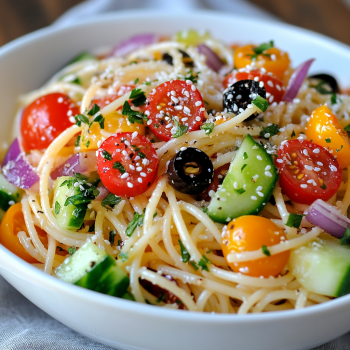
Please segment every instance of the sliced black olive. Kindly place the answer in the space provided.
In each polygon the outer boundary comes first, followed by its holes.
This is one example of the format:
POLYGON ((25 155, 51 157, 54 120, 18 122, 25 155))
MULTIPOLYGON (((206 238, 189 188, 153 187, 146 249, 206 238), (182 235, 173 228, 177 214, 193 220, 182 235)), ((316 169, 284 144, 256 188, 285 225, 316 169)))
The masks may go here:
POLYGON ((185 67, 189 68, 193 68, 194 66, 194 64, 192 58, 184 51, 179 49, 179 51, 182 55, 183 59, 182 60, 185 66, 185 67))
POLYGON ((169 65, 173 65, 173 60, 172 56, 167 53, 164 53, 162 56, 162 60, 169 64, 169 65))
POLYGON ((207 154, 196 148, 189 147, 184 150, 179 152, 173 157, 169 163, 167 172, 169 177, 170 183, 177 191, 187 194, 199 194, 208 188, 212 181, 214 173, 213 165, 207 154))
POLYGON ((315 79, 321 81, 322 81, 327 84, 330 88, 331 90, 328 92, 333 93, 340 93, 340 91, 338 83, 336 79, 332 76, 328 74, 324 73, 320 73, 320 74, 313 75, 308 77, 310 79, 315 79))
MULTIPOLYGON (((244 111, 247 107, 258 95, 266 99, 266 91, 264 87, 259 82, 252 80, 242 80, 236 82, 226 89, 223 95, 223 108, 229 112, 238 114, 241 107, 244 111)), ((254 113, 245 120, 250 120, 254 119, 257 115, 257 113, 254 113)))

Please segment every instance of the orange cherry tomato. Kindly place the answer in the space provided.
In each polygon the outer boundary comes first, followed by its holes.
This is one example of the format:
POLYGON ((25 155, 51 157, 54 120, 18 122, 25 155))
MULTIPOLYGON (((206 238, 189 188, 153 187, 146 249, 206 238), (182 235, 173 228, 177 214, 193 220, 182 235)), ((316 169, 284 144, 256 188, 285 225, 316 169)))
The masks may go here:
POLYGON ((313 112, 307 125, 305 132, 307 139, 327 149, 337 160, 341 168, 344 168, 350 165, 350 141, 347 133, 339 123, 336 117, 328 107, 324 105, 318 108, 313 112))
MULTIPOLYGON (((233 220, 229 223, 223 236, 221 244, 224 255, 226 259, 229 253, 234 252, 238 253, 263 249, 263 246, 269 247, 279 243, 286 238, 283 229, 280 228, 270 220, 266 218, 258 216, 242 216, 233 220)), ((232 270, 249 276, 258 277, 262 276, 266 278, 270 276, 278 276, 281 272, 288 262, 290 251, 284 252, 254 260, 235 263, 228 263, 232 270)))
MULTIPOLYGON (((17 232, 23 231, 27 232, 27 230, 23 215, 21 202, 11 206, 5 214, 1 222, 0 229, 0 243, 16 255, 29 263, 38 263, 38 261, 29 254, 24 248, 20 242, 17 236, 17 232)), ((37 227, 36 227, 39 237, 43 244, 47 246, 47 240, 45 231, 37 227)))
POLYGON ((241 47, 237 48, 234 52, 234 63, 236 68, 239 69, 244 68, 248 65, 250 65, 254 62, 256 67, 265 68, 267 72, 271 73, 276 77, 283 80, 284 74, 289 67, 290 63, 289 55, 285 52, 281 51, 274 47, 266 50, 261 54, 254 58, 255 52, 252 50, 257 46, 251 45, 241 47))

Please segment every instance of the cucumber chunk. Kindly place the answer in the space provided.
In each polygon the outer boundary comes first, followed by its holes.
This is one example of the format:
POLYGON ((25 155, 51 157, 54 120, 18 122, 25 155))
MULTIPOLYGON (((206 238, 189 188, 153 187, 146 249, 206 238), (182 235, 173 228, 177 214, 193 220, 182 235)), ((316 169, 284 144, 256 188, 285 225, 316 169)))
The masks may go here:
POLYGON ((129 279, 127 275, 116 263, 115 259, 99 248, 91 242, 87 242, 71 256, 66 259, 56 270, 56 276, 62 280, 82 287, 88 289, 96 291, 101 293, 119 297, 123 297, 127 291, 129 284, 129 279))
POLYGON ((61 186, 64 181, 72 179, 72 178, 67 176, 63 176, 56 179, 54 186, 54 201, 53 199, 54 210, 54 214, 57 219, 58 224, 61 228, 71 230, 79 229, 83 223, 87 209, 87 206, 76 207, 72 204, 64 205, 67 198, 80 193, 79 188, 72 186, 69 189, 67 185, 61 186), (54 209, 58 206, 59 210, 54 209), (57 206, 56 201, 59 205, 57 206))
POLYGON ((222 184, 218 189, 211 201, 208 207, 208 215, 216 222, 226 223, 237 217, 245 215, 256 215, 261 211, 268 201, 278 179, 277 170, 271 157, 260 144, 256 143, 249 134, 243 140, 241 145, 234 159, 231 163, 227 174, 222 184))
POLYGON ((337 239, 327 234, 322 234, 319 238, 297 249, 292 250, 289 261, 289 268, 301 285, 309 291, 316 293, 333 297, 338 297, 350 293, 350 247, 346 245, 341 245, 337 239))
POLYGON ((2 173, 0 173, 0 209, 5 212, 6 212, 11 205, 19 202, 20 201, 22 190, 12 184, 6 179, 2 173))
POLYGON ((69 62, 69 65, 78 62, 88 60, 97 60, 96 56, 88 52, 82 52, 75 57, 69 62))

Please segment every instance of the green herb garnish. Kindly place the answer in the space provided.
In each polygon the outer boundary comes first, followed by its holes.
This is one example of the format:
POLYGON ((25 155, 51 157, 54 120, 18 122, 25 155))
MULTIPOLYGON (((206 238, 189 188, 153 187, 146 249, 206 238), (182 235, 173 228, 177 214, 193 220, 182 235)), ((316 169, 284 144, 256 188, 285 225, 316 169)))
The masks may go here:
POLYGON ((190 259, 190 255, 181 240, 178 240, 180 246, 181 254, 181 258, 184 263, 187 263, 190 259))
POLYGON ((136 212, 134 213, 134 217, 133 219, 128 225, 125 232, 128 237, 132 237, 131 236, 136 228, 138 227, 136 226, 141 226, 143 225, 144 215, 145 209, 142 215, 136 212))
POLYGON ((297 214, 291 213, 290 213, 287 220, 286 225, 287 226, 295 228, 299 228, 303 217, 304 215, 297 214))
POLYGON ((265 139, 268 139, 273 136, 279 133, 280 130, 279 125, 275 124, 271 124, 266 127, 263 127, 261 133, 260 131, 260 136, 265 139))
POLYGON ((117 233, 115 230, 113 230, 109 232, 109 241, 111 245, 113 245, 115 240, 115 237, 117 233))
POLYGON ((54 208, 55 215, 58 215, 60 211, 61 207, 61 204, 60 206, 59 202, 56 201, 55 204, 55 210, 54 208))
POLYGON ((102 200, 101 205, 107 209, 114 208, 114 206, 120 203, 121 199, 121 197, 119 197, 111 193, 110 193, 102 200))
POLYGON ((126 171, 124 167, 121 163, 117 161, 118 162, 114 162, 113 167, 113 169, 115 169, 119 170, 121 174, 124 174, 126 171))
POLYGON ((263 254, 269 257, 271 256, 271 254, 268 248, 266 247, 268 246, 262 245, 261 249, 262 249, 263 254))
POLYGON ((205 134, 208 135, 210 135, 212 132, 214 128, 214 123, 209 123, 209 122, 207 123, 203 123, 205 124, 201 125, 200 129, 205 130, 205 134))
POLYGON ((69 250, 67 250, 68 252, 71 256, 76 252, 77 248, 74 246, 71 247, 67 249, 69 250))
POLYGON ((176 127, 176 131, 175 132, 172 136, 173 138, 177 138, 181 136, 187 132, 188 128, 188 126, 179 124, 180 123, 176 120, 174 120, 174 123, 176 127))

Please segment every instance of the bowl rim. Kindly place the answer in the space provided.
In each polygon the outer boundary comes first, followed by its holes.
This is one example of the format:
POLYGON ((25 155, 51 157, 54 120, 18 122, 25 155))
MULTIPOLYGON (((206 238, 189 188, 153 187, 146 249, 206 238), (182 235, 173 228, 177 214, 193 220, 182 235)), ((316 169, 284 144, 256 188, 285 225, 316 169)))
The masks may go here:
MULTIPOLYGON (((321 315, 332 309, 338 309, 350 303, 350 295, 343 296, 331 301, 297 310, 275 311, 256 314, 247 314, 241 315, 198 312, 184 312, 180 310, 158 307, 109 296, 66 283, 53 276, 49 275, 25 262, 0 244, 0 268, 5 270, 12 274, 25 274, 25 278, 42 285, 49 289, 53 288, 57 291, 62 291, 67 297, 71 296, 101 304, 121 311, 137 313, 145 315, 180 321, 193 321, 204 324, 211 323, 248 323, 275 320, 296 319, 308 315, 321 315)), ((161 11, 147 10, 122 10, 124 11, 106 13, 85 19, 78 20, 74 23, 66 26, 54 25, 40 29, 16 39, 0 47, 0 58, 12 50, 30 41, 61 32, 65 33, 85 25, 94 25, 102 21, 135 19, 149 17, 156 19, 160 17, 180 17, 219 18, 223 17, 246 23, 256 23, 256 19, 244 16, 225 13, 218 11, 202 10, 190 11, 184 14, 178 13, 168 14, 161 11)), ((270 21, 265 19, 259 20, 259 24, 266 28, 277 28, 286 32, 295 31, 313 38, 313 40, 321 41, 323 45, 330 45, 335 51, 346 51, 350 59, 350 47, 343 43, 313 31, 277 21, 270 21)))

